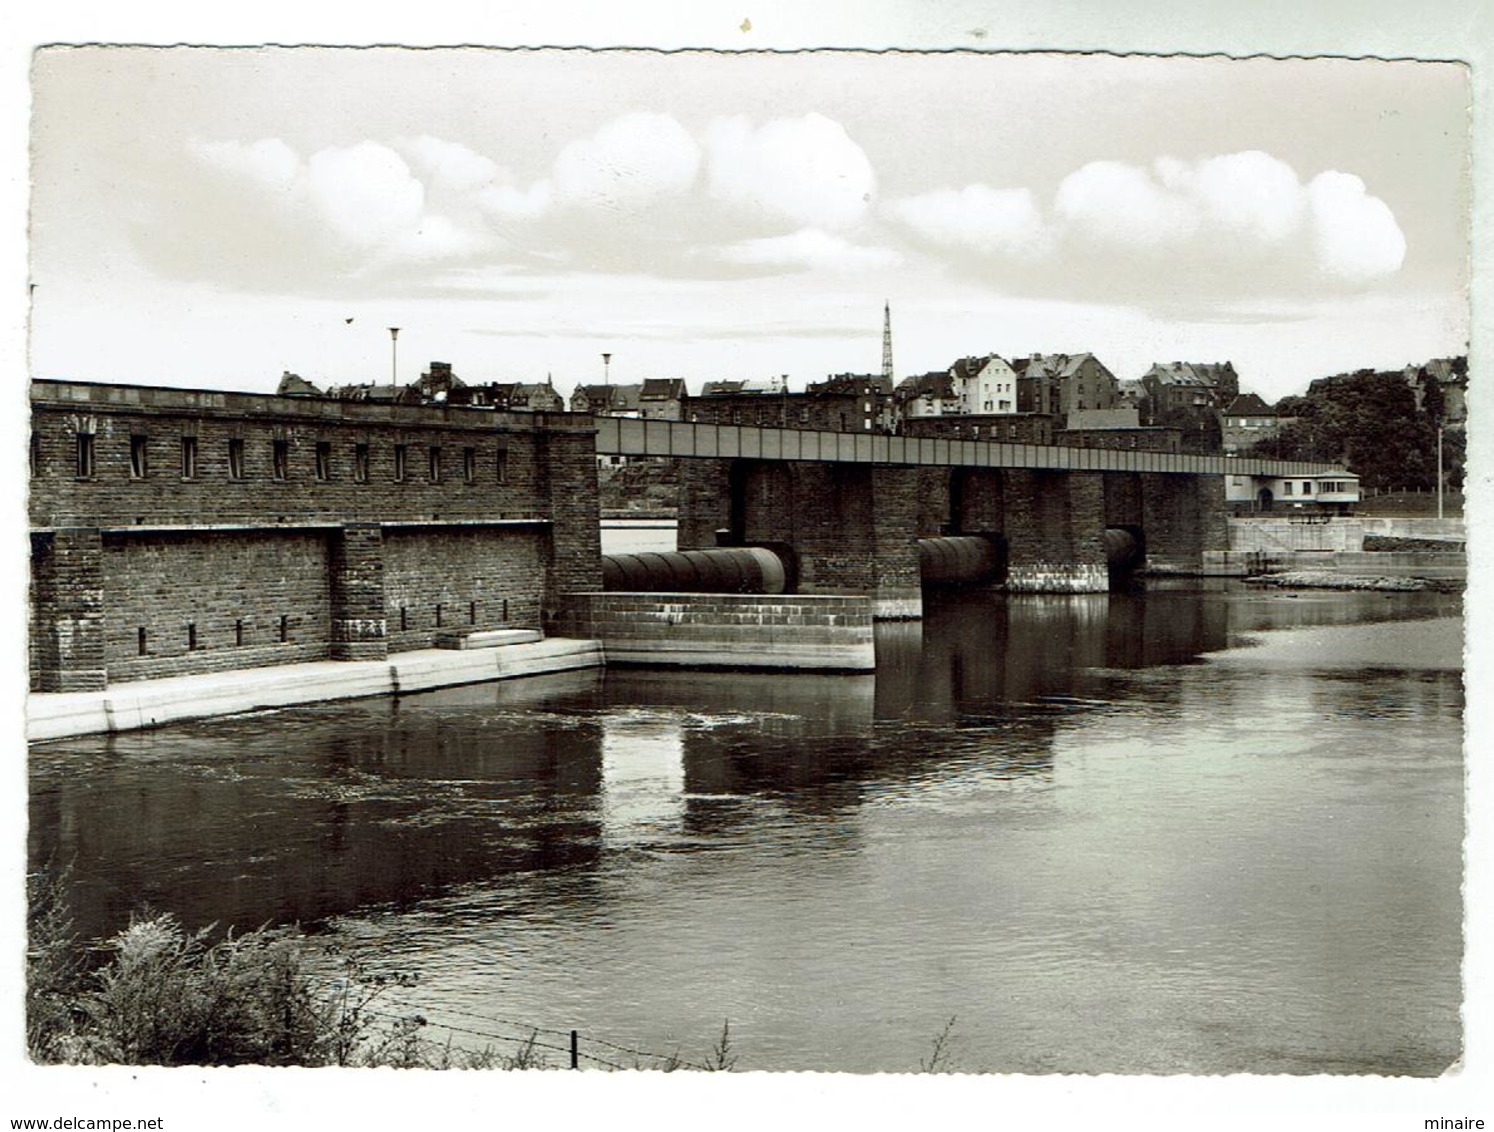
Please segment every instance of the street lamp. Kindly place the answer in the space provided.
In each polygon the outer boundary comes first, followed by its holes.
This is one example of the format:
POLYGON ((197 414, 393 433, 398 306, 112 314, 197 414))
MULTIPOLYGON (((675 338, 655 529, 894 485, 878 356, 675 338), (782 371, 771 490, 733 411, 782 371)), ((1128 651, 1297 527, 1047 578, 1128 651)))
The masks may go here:
POLYGON ((390 327, 392 359, 391 360, 391 384, 397 385, 397 338, 400 328, 396 327, 390 327))

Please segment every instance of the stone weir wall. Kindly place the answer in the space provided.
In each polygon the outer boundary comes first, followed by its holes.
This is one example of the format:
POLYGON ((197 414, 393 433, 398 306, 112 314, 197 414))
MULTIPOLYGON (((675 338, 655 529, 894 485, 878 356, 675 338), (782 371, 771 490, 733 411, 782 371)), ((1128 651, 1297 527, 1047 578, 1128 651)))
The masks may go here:
POLYGON ((607 664, 708 668, 809 670, 854 672, 875 670, 872 599, 866 596, 589 592, 568 595, 560 624, 563 635, 601 640, 607 664))
POLYGON ((593 420, 587 416, 375 404, 235 393, 38 381, 31 388, 31 688, 38 691, 91 691, 115 682, 321 660, 372 660, 433 645, 438 635, 510 627, 538 628, 553 624, 561 594, 601 585, 593 420))

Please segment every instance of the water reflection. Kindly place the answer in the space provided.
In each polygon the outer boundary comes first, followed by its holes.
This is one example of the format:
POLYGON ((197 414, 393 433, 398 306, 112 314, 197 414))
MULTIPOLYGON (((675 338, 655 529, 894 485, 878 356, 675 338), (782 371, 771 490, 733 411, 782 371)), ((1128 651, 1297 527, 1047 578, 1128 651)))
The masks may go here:
POLYGON ((729 1015, 755 1068, 912 1069, 950 1013, 969 1037, 963 1068, 1014 1071, 1439 1071, 1457 1051, 1461 693, 1454 643, 1456 601, 1433 595, 1336 594, 1295 598, 1213 583, 1074 597, 964 595, 928 604, 925 622, 878 625, 876 676, 609 670, 314 707, 139 733, 41 744, 31 752, 31 860, 74 860, 80 932, 107 934, 147 900, 195 924, 302 920, 374 944, 423 972, 421 1011, 450 1007, 634 1039, 651 1048, 707 1048, 729 1015))

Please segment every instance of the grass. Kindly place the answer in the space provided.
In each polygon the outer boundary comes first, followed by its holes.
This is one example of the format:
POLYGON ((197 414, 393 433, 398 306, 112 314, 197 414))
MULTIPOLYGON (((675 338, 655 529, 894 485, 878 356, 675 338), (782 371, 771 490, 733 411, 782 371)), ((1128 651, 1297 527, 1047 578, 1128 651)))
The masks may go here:
MULTIPOLYGON (((44 1064, 102 1064, 228 1066, 375 1066, 418 1069, 553 1069, 537 1030, 505 1043, 512 1051, 470 1050, 430 1039, 423 1016, 384 1007, 388 992, 416 984, 414 974, 377 971, 346 955, 335 977, 308 968, 314 945, 296 928, 266 928, 213 940, 213 928, 189 930, 170 913, 139 912, 117 935, 90 949, 77 938, 68 909, 66 871, 45 870, 28 876, 27 1045, 31 1060, 44 1064)), ((685 1068, 732 1072, 739 1060, 728 1018, 710 1054, 698 1062, 635 1051, 634 1068, 668 1071, 685 1068)), ((951 1072, 950 1040, 956 1021, 952 1016, 935 1039, 919 1070, 930 1073, 951 1072)), ((598 1057, 587 1058, 605 1067, 624 1068, 598 1057)))

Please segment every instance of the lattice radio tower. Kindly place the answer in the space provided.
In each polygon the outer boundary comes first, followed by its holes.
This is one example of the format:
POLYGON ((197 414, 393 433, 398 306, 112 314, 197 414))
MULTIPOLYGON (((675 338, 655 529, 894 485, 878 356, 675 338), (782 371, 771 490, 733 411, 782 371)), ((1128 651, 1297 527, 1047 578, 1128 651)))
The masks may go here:
POLYGON ((890 303, 884 301, 884 324, 882 354, 882 376, 891 382, 893 378, 893 368, 892 345, 890 318, 890 303))

